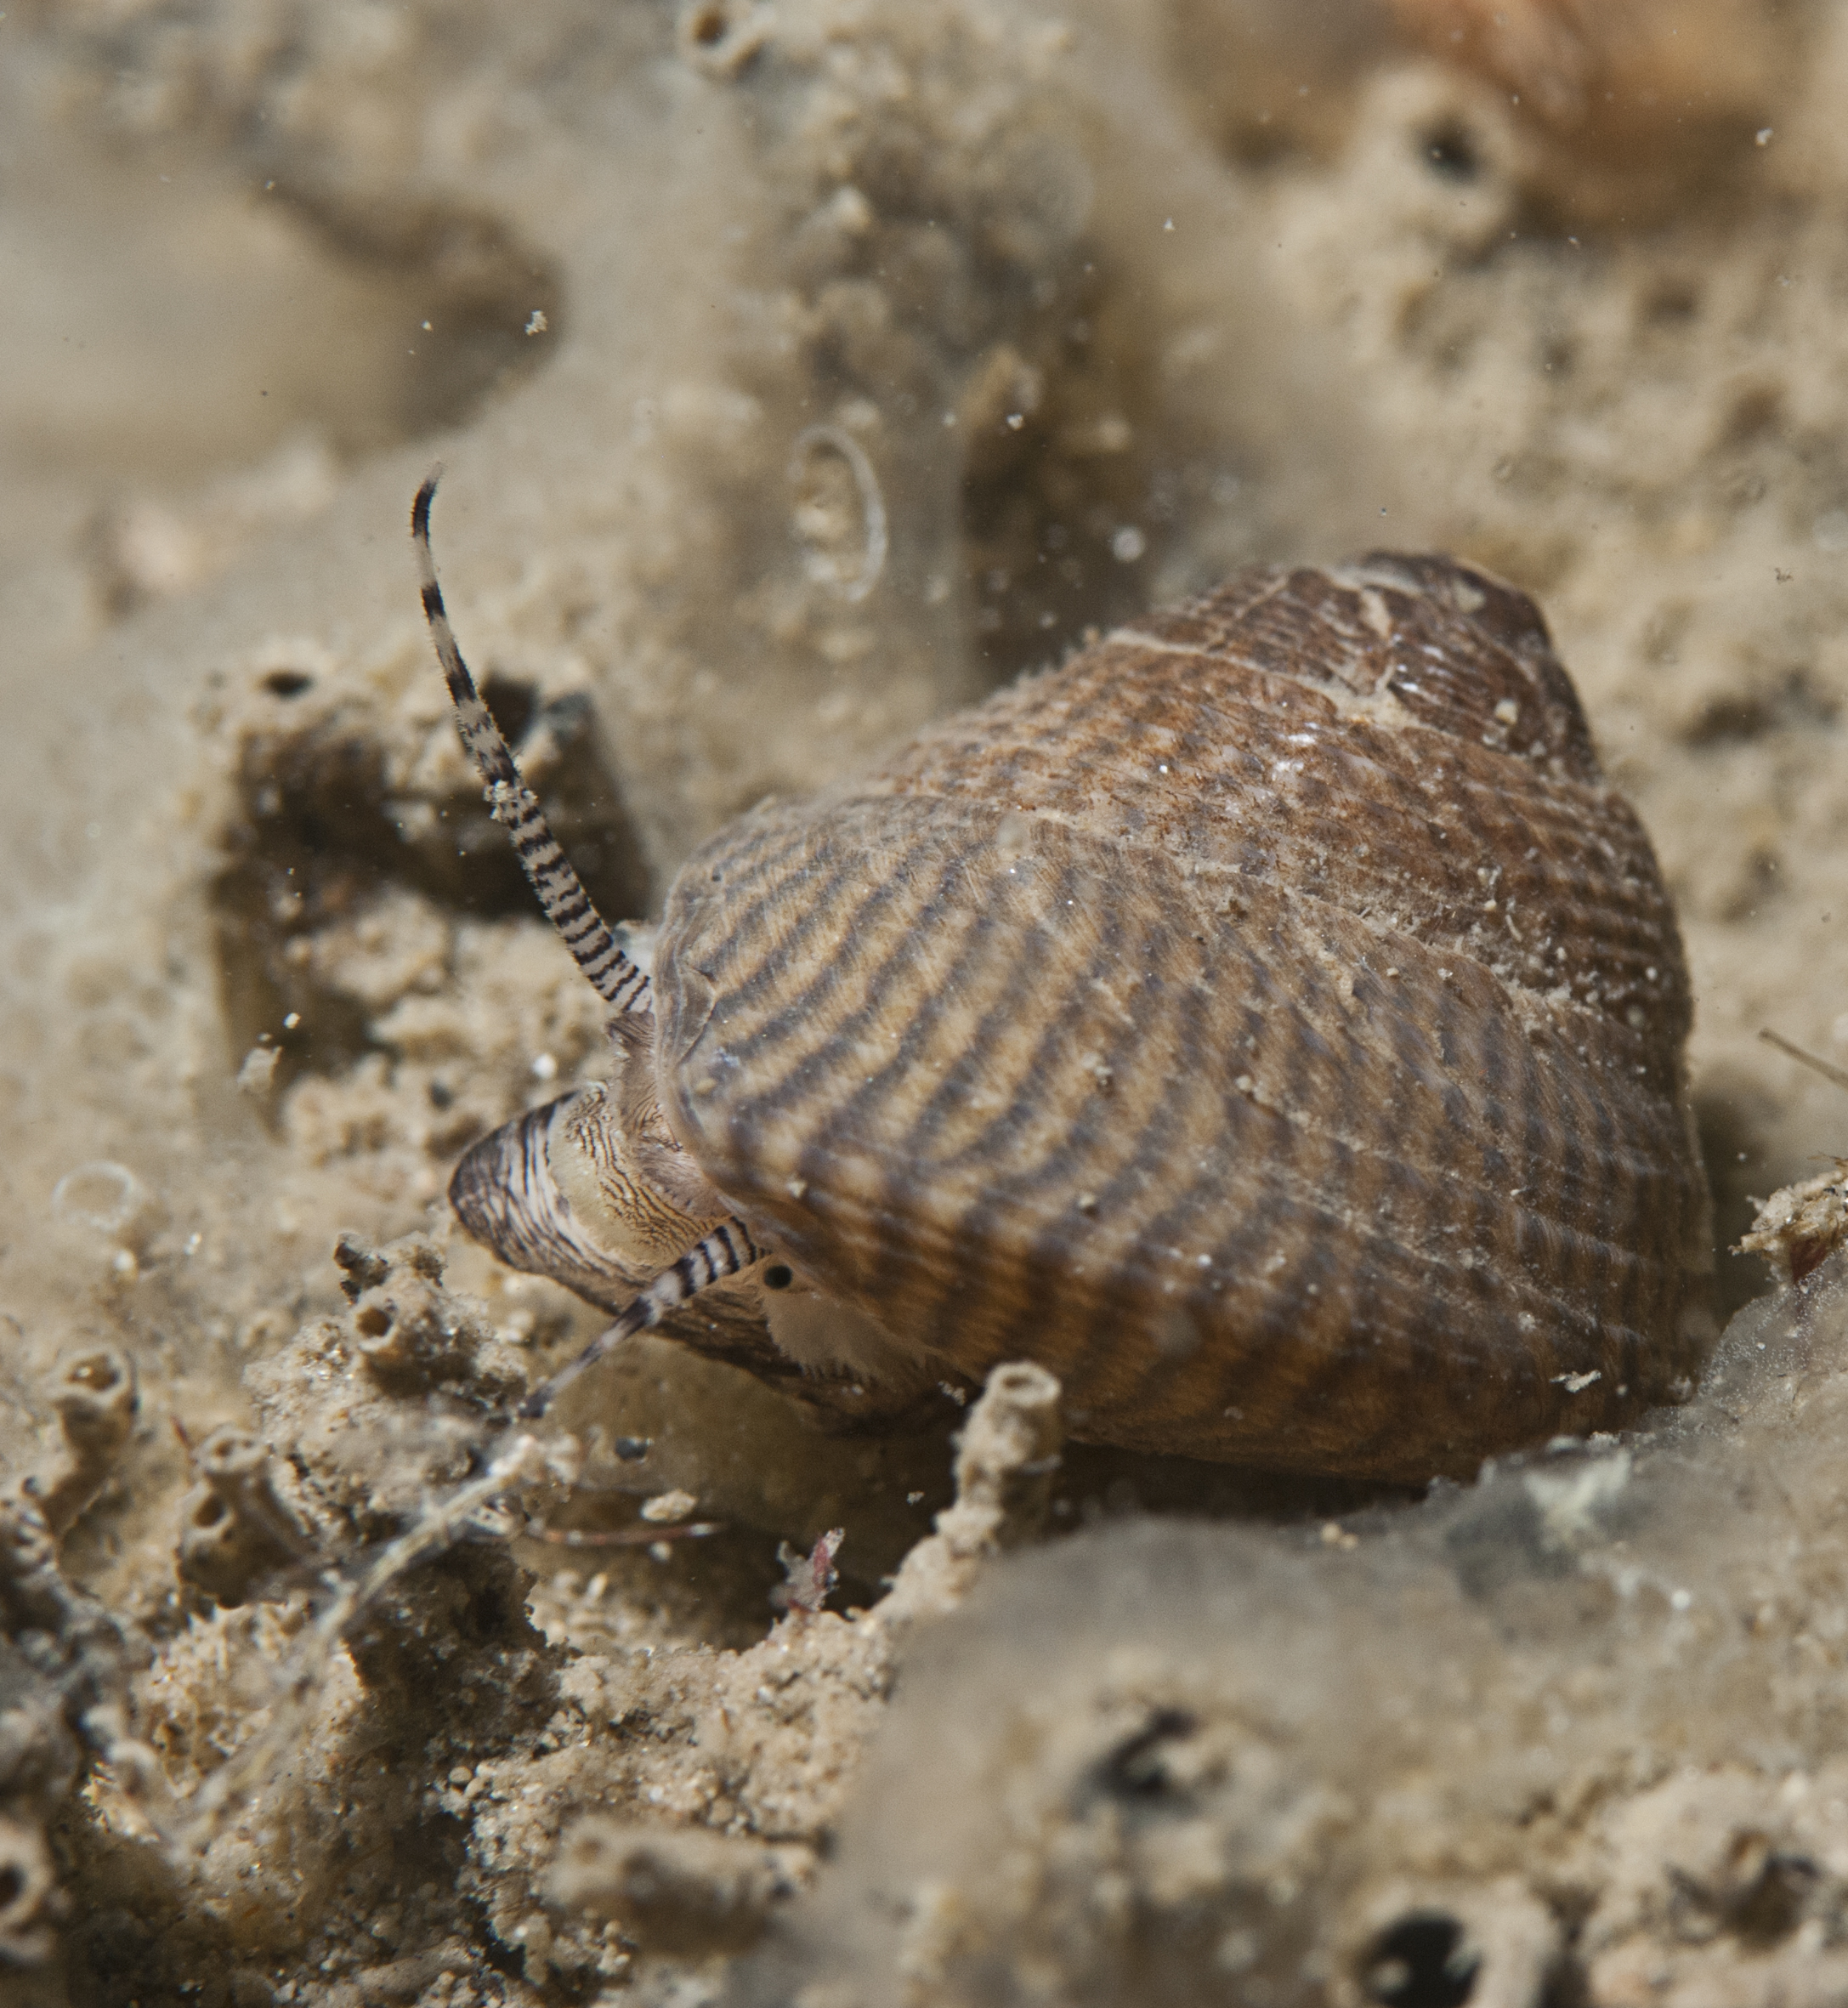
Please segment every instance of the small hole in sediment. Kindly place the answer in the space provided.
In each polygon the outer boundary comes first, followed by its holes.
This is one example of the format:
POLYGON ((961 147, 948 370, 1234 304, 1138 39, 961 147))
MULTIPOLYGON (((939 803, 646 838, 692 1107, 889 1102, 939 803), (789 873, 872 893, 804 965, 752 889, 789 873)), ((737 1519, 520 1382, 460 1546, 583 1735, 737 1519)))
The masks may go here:
POLYGON ((1109 1751, 1097 1768, 1097 1783, 1112 1795, 1123 1800, 1153 1801, 1172 1796, 1176 1790, 1166 1761, 1172 1746, 1193 1736, 1199 1726, 1195 1717, 1183 1710, 1165 1707, 1153 1710, 1143 1727, 1109 1751))
POLYGON ((1448 123, 1426 135, 1426 157, 1432 173, 1443 179, 1462 184, 1476 181, 1482 169, 1478 153, 1470 134, 1460 124, 1448 123))
POLYGON ((278 669, 269 672, 261 679, 264 689, 279 699, 288 700, 298 696, 311 687, 313 679, 309 673, 292 669, 278 669))
POLYGON ((237 1478, 261 1461, 263 1454, 254 1438, 237 1431, 218 1432, 201 1449, 197 1461, 201 1472, 237 1478))
POLYGON ((1471 1998, 1480 1964, 1479 1955, 1466 1945, 1463 1927, 1453 1918, 1438 1912, 1419 1912, 1408 1914, 1381 1933, 1370 1947, 1363 1964, 1363 1985, 1367 1998, 1386 2008, 1464 2008, 1471 1998))

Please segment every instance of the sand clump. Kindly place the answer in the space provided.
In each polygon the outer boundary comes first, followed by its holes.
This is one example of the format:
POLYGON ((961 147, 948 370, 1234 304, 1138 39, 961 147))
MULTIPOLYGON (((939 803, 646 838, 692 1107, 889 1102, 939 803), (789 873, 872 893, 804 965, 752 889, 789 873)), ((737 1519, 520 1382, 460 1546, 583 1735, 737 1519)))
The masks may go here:
POLYGON ((1563 1442, 1407 1507, 1278 1531, 1135 1522, 1008 1561, 916 1648, 837 1841, 838 1869, 779 1927, 788 1943, 740 1983, 737 2002, 1006 2004, 1059 1996, 1078 2001, 1458 2002, 1823 2004, 1848 1986, 1848 1788, 1834 1674, 1843 1650, 1841 1507, 1828 1478, 1848 1389, 1848 1278, 1839 1256, 1735 1319, 1698 1399, 1632 1441, 1563 1442))
MULTIPOLYGON (((1832 1353, 1838 1090, 1757 1041, 1760 1025, 1840 1058, 1847 513, 1843 25, 1828 8, 1525 6, 711 0, 689 6, 45 3, 3 24, 0 247, 18 269, 0 338, 0 614, 13 649, 0 909, 7 1576, 0 1697, 0 1982, 32 2006, 702 2000, 1183 1999, 1799 2001, 1840 1993, 1832 1353), (332 1638, 316 1629, 367 1566, 491 1464, 509 1404, 594 1333, 598 1313, 452 1237, 441 1195, 457 1154, 499 1121, 609 1071, 594 1001, 535 916, 456 744, 417 612, 404 512, 440 453, 438 553, 462 638, 552 820, 611 913, 644 923, 691 844, 763 796, 825 787, 938 711, 1249 558, 1334 558, 1379 543, 1456 551, 1539 595, 1610 769, 1647 824, 1680 906, 1699 1006, 1691 1073, 1726 1245, 1752 1225, 1751 1196, 1810 1181, 1761 1226, 1783 1278, 1689 1410, 1626 1444, 1559 1448, 1420 1503, 1063 1452, 1019 1401, 999 1447, 950 1393, 919 1434, 821 1436, 790 1401, 666 1340, 637 1346, 560 1410, 559 1432, 332 1638)), ((1728 1309, 1764 1279, 1729 1262, 1728 1309)))
MULTIPOLYGON (((67 1899, 88 1921, 75 1961, 81 1990, 192 1988, 201 1971, 230 1969, 232 1997, 303 1998, 286 1977, 305 1962, 330 1999, 364 1999, 403 1979, 382 1948, 439 1962, 461 1998, 530 1999, 630 1977, 638 1958, 656 1989, 759 1937, 770 1904, 808 1880, 893 1679, 898 1644, 921 1618, 955 1608, 982 1563, 1044 1520, 1047 1461, 1057 1446, 1057 1384, 1036 1367, 1007 1369, 970 1415, 957 1465, 960 1497, 872 1612, 827 1613, 837 1533, 788 1563, 787 1614, 745 1648, 714 1649, 694 1624, 649 1599, 644 1551, 615 1548, 595 1575, 556 1572, 536 1585, 507 1544, 541 1555, 547 1514, 593 1476, 567 1438, 542 1450, 497 1419, 525 1378, 475 1303, 448 1292, 432 1245, 416 1236, 379 1251, 343 1243, 349 1310, 304 1327, 252 1381, 254 1429, 198 1447, 201 1481, 184 1503, 177 1557, 187 1614, 140 1666, 116 1634, 62 1619, 67 1651, 94 1656, 113 1682, 107 1724, 79 1721, 99 1759, 67 1899), (481 1993, 479 1953, 456 1959, 486 1927, 510 1970, 481 1993), (121 1748, 130 1712, 149 1741, 130 1769, 121 1748), (419 1335, 388 1351, 381 1327, 416 1324, 419 1335), (468 1482, 499 1458, 517 1478, 468 1482), (383 1562, 427 1529, 427 1551, 383 1562)), ((67 1751, 51 1781, 50 1815, 77 1767, 67 1751)), ((667 1533, 645 1510, 637 1529, 650 1547, 667 1533)))

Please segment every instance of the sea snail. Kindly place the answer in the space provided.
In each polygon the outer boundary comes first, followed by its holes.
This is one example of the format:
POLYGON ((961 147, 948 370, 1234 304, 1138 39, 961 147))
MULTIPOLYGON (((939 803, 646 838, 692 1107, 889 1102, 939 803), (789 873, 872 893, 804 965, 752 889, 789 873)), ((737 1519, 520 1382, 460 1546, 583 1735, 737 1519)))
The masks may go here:
POLYGON ((517 772, 455 646, 428 551, 429 483, 412 512, 426 608, 463 735, 548 916, 609 1007, 616 1077, 509 1122, 462 1159, 450 1190, 462 1224, 513 1266, 549 1274, 618 1315, 603 1337, 527 1409, 629 1333, 658 1324, 841 1412, 878 1415, 1022 1357, 1060 1376, 1074 1435, 1141 1450, 1394 1480, 1472 1472, 1484 1455, 1562 1432, 1601 1430, 1687 1389, 1711 1339, 1709 1203, 1683 1081, 1689 987, 1672 911, 1646 835, 1599 770, 1579 702, 1533 602, 1490 576, 1444 558, 1376 553, 1335 569, 1256 567, 928 729, 876 772, 810 803, 762 806, 691 855, 670 888, 649 970, 597 914, 517 772))

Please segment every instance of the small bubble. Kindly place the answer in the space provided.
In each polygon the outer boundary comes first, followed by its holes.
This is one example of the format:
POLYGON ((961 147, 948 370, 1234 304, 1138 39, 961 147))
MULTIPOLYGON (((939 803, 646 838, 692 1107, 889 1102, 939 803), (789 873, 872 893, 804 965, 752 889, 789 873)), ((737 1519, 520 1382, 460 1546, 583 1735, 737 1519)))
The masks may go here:
POLYGON ((119 1234, 130 1222, 147 1196, 142 1183, 127 1167, 110 1160, 94 1160, 80 1165, 58 1182, 50 1197, 54 1213, 62 1219, 106 1236, 119 1234))

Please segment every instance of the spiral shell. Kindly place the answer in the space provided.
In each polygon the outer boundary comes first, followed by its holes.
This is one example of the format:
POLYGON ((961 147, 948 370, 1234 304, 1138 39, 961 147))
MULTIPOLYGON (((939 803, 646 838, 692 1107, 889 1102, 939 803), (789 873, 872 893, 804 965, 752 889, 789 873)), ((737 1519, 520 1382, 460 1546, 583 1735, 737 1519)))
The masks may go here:
POLYGON ((1673 915, 1645 833, 1600 772, 1579 706, 1533 604, 1503 582, 1445 559, 1375 554, 1342 569, 1254 569, 927 731, 881 771, 818 803, 769 806, 728 827, 687 862, 672 887, 655 960, 655 1081, 667 1124, 726 1205, 828 1297, 859 1309, 906 1356, 974 1378, 1007 1359, 1035 1359, 1061 1377, 1074 1434, 1141 1449, 1397 1480, 1472 1471, 1483 1455, 1561 1431, 1603 1429, 1688 1386, 1710 1338, 1709 1200, 1682 1082, 1689 989, 1673 915))

